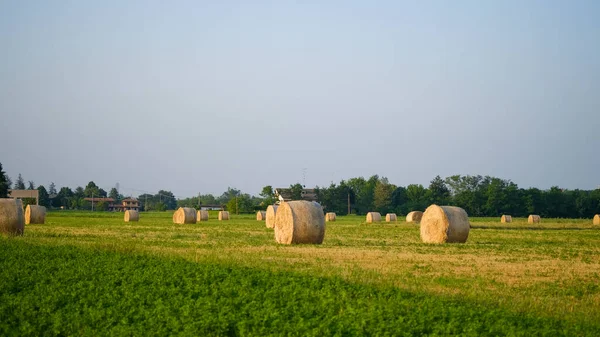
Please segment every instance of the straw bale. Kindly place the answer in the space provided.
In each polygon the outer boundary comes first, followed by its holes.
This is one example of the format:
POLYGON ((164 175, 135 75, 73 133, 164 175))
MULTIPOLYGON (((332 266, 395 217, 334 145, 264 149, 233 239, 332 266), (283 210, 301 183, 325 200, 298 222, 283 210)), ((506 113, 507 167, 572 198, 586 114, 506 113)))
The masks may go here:
POLYGON ((423 214, 420 224, 420 235, 423 242, 428 243, 463 243, 467 241, 468 236, 470 229, 470 225, 467 213, 464 209, 452 206, 439 206, 434 204, 428 207, 423 214))
POLYGON ((502 215, 501 218, 501 223, 511 223, 512 221, 512 216, 510 215, 502 215))
POLYGON ((596 214, 593 219, 593 224, 596 225, 600 225, 600 214, 596 214))
POLYGON ((224 220, 228 220, 230 219, 230 215, 228 211, 219 211, 218 216, 218 220, 220 221, 224 220))
POLYGON ((124 216, 124 221, 127 222, 135 222, 139 221, 139 212, 134 210, 126 210, 124 216))
POLYGON ((528 223, 532 224, 533 223, 540 223, 541 221, 541 217, 539 215, 535 215, 531 214, 533 215, 529 215, 528 219, 528 223))
POLYGON ((410 211, 406 217, 406 222, 409 223, 418 223, 421 221, 423 214, 423 212, 419 211, 412 211, 411 213, 410 211))
POLYGON ((336 221, 336 213, 332 212, 329 212, 325 214, 325 221, 336 221))
POLYGON ((256 220, 259 221, 264 221, 266 218, 266 211, 258 211, 256 215, 256 220))
POLYGON ((0 199, 0 233, 11 235, 23 235, 25 224, 22 200, 18 199, 0 199))
POLYGON ((381 222, 381 217, 380 213, 376 212, 368 212, 366 216, 366 222, 369 223, 377 222, 381 222))
POLYGON ((397 221, 397 215, 394 213, 389 213, 387 214, 386 215, 386 222, 390 222, 395 221, 393 222, 397 221))
POLYGON ((275 222, 276 214, 278 207, 278 205, 270 205, 267 207, 266 214, 266 227, 269 228, 274 228, 275 222))
POLYGON ((199 222, 208 221, 209 219, 209 212, 206 210, 198 210, 196 216, 196 221, 199 222))
POLYGON ((44 224, 45 222, 46 211, 46 207, 37 205, 27 205, 25 209, 25 224, 44 224))
POLYGON ((176 224, 195 224, 196 222, 196 211, 194 208, 182 207, 181 207, 174 213, 173 218, 173 222, 176 224))
POLYGON ((289 202, 282 202, 277 209, 274 229, 276 242, 283 244, 298 244, 302 243, 313 244, 322 244, 325 233, 325 219, 322 207, 319 204, 307 201, 291 201, 289 202))

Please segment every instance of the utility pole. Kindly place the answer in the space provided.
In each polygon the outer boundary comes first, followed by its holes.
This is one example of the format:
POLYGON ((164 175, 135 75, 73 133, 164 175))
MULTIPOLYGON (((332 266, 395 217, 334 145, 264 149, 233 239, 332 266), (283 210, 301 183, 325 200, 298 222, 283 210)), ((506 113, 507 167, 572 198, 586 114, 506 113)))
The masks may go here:
POLYGON ((350 193, 348 193, 348 214, 349 216, 351 212, 350 201, 350 193))
POLYGON ((240 214, 239 213, 238 200, 238 196, 236 193, 236 215, 240 214))

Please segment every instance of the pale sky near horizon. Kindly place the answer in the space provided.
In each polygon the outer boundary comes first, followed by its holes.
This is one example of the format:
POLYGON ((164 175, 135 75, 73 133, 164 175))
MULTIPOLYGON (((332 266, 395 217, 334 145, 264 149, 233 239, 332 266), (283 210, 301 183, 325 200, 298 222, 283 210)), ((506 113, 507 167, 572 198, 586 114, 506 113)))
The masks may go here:
POLYGON ((489 175, 512 180, 521 187, 594 189, 600 186, 600 4, 596 1, 188 1, 0 1, 0 162, 14 182, 19 173, 37 185, 84 186, 91 180, 107 191, 118 182, 124 195, 167 189, 180 198, 208 193, 219 195, 229 186, 257 195, 263 186, 285 187, 305 180, 307 187, 328 185, 349 178, 377 174, 400 186, 417 183, 427 186, 433 177, 458 174, 489 175))

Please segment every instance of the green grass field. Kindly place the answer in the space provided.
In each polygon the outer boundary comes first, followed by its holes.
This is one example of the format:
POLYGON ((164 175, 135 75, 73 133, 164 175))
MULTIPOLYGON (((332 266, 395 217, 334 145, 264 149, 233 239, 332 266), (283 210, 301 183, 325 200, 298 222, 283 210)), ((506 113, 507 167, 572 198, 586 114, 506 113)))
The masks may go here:
POLYGON ((364 224, 364 217, 346 216, 328 224, 323 245, 282 246, 275 243, 272 231, 252 216, 234 216, 231 221, 218 222, 214 213, 209 222, 192 225, 173 225, 170 213, 142 213, 139 223, 124 223, 120 213, 49 212, 45 225, 27 225, 24 237, 0 238, 0 336, 107 335, 290 335, 294 336, 357 335, 523 335, 581 335, 600 336, 600 228, 592 226, 591 220, 545 219, 538 225, 528 225, 525 219, 515 219, 512 224, 500 224, 499 219, 473 218, 467 244, 429 245, 420 243, 418 226, 400 221, 396 223, 364 224))

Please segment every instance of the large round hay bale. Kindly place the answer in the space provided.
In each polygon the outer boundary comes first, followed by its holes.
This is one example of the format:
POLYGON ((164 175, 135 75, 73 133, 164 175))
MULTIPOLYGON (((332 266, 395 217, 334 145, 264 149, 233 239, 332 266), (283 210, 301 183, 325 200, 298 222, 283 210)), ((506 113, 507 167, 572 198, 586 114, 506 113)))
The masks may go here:
POLYGON ((600 225, 600 214, 596 214, 593 219, 593 224, 596 225, 600 225))
POLYGON ((318 204, 307 201, 291 201, 281 203, 278 208, 276 213, 275 228, 275 241, 282 244, 302 243, 315 244, 322 244, 325 233, 325 220, 322 207, 318 204))
POLYGON ((196 217, 196 221, 199 222, 208 221, 209 219, 209 212, 206 210, 198 210, 197 213, 196 217))
POLYGON ((397 215, 394 213, 387 213, 386 216, 386 222, 398 221, 397 220, 397 215))
POLYGON ((418 223, 421 221, 423 214, 423 212, 419 211, 412 211, 408 213, 406 217, 406 222, 409 223, 418 223))
POLYGON ((45 222, 46 211, 46 207, 37 205, 27 205, 25 211, 25 224, 44 224, 45 222))
POLYGON ((368 212, 366 216, 366 222, 368 223, 379 222, 381 221, 381 217, 380 213, 376 212, 368 212))
POLYGON ((124 216, 124 221, 127 222, 135 222, 139 221, 139 212, 135 210, 126 210, 124 216))
POLYGON ((269 228, 274 228, 275 224, 276 213, 278 208, 278 205, 270 205, 267 207, 266 214, 266 227, 269 228))
POLYGON ((420 223, 420 235, 423 242, 428 243, 463 243, 467 241, 468 236, 470 229, 470 225, 466 211, 460 207, 448 206, 439 206, 434 204, 428 207, 423 214, 420 223))
POLYGON ((224 220, 228 220, 230 219, 229 212, 227 211, 219 211, 218 216, 218 220, 220 221, 224 220))
POLYGON ((256 220, 259 221, 264 221, 266 218, 266 211, 258 211, 256 215, 256 220))
POLYGON ((325 220, 326 222, 331 221, 336 221, 336 213, 332 212, 329 212, 325 214, 325 220))
POLYGON ((501 218, 501 223, 511 223, 512 221, 512 216, 510 215, 502 215, 501 218))
POLYGON ((181 207, 174 213, 173 218, 173 222, 176 224, 195 224, 196 222, 196 211, 194 208, 182 207, 181 207))
POLYGON ((539 215, 535 215, 531 214, 533 215, 529 215, 528 219, 528 223, 532 224, 533 223, 540 223, 541 221, 541 217, 539 215))
POLYGON ((0 199, 0 233, 11 235, 23 235, 25 224, 22 200, 18 199, 0 199))

